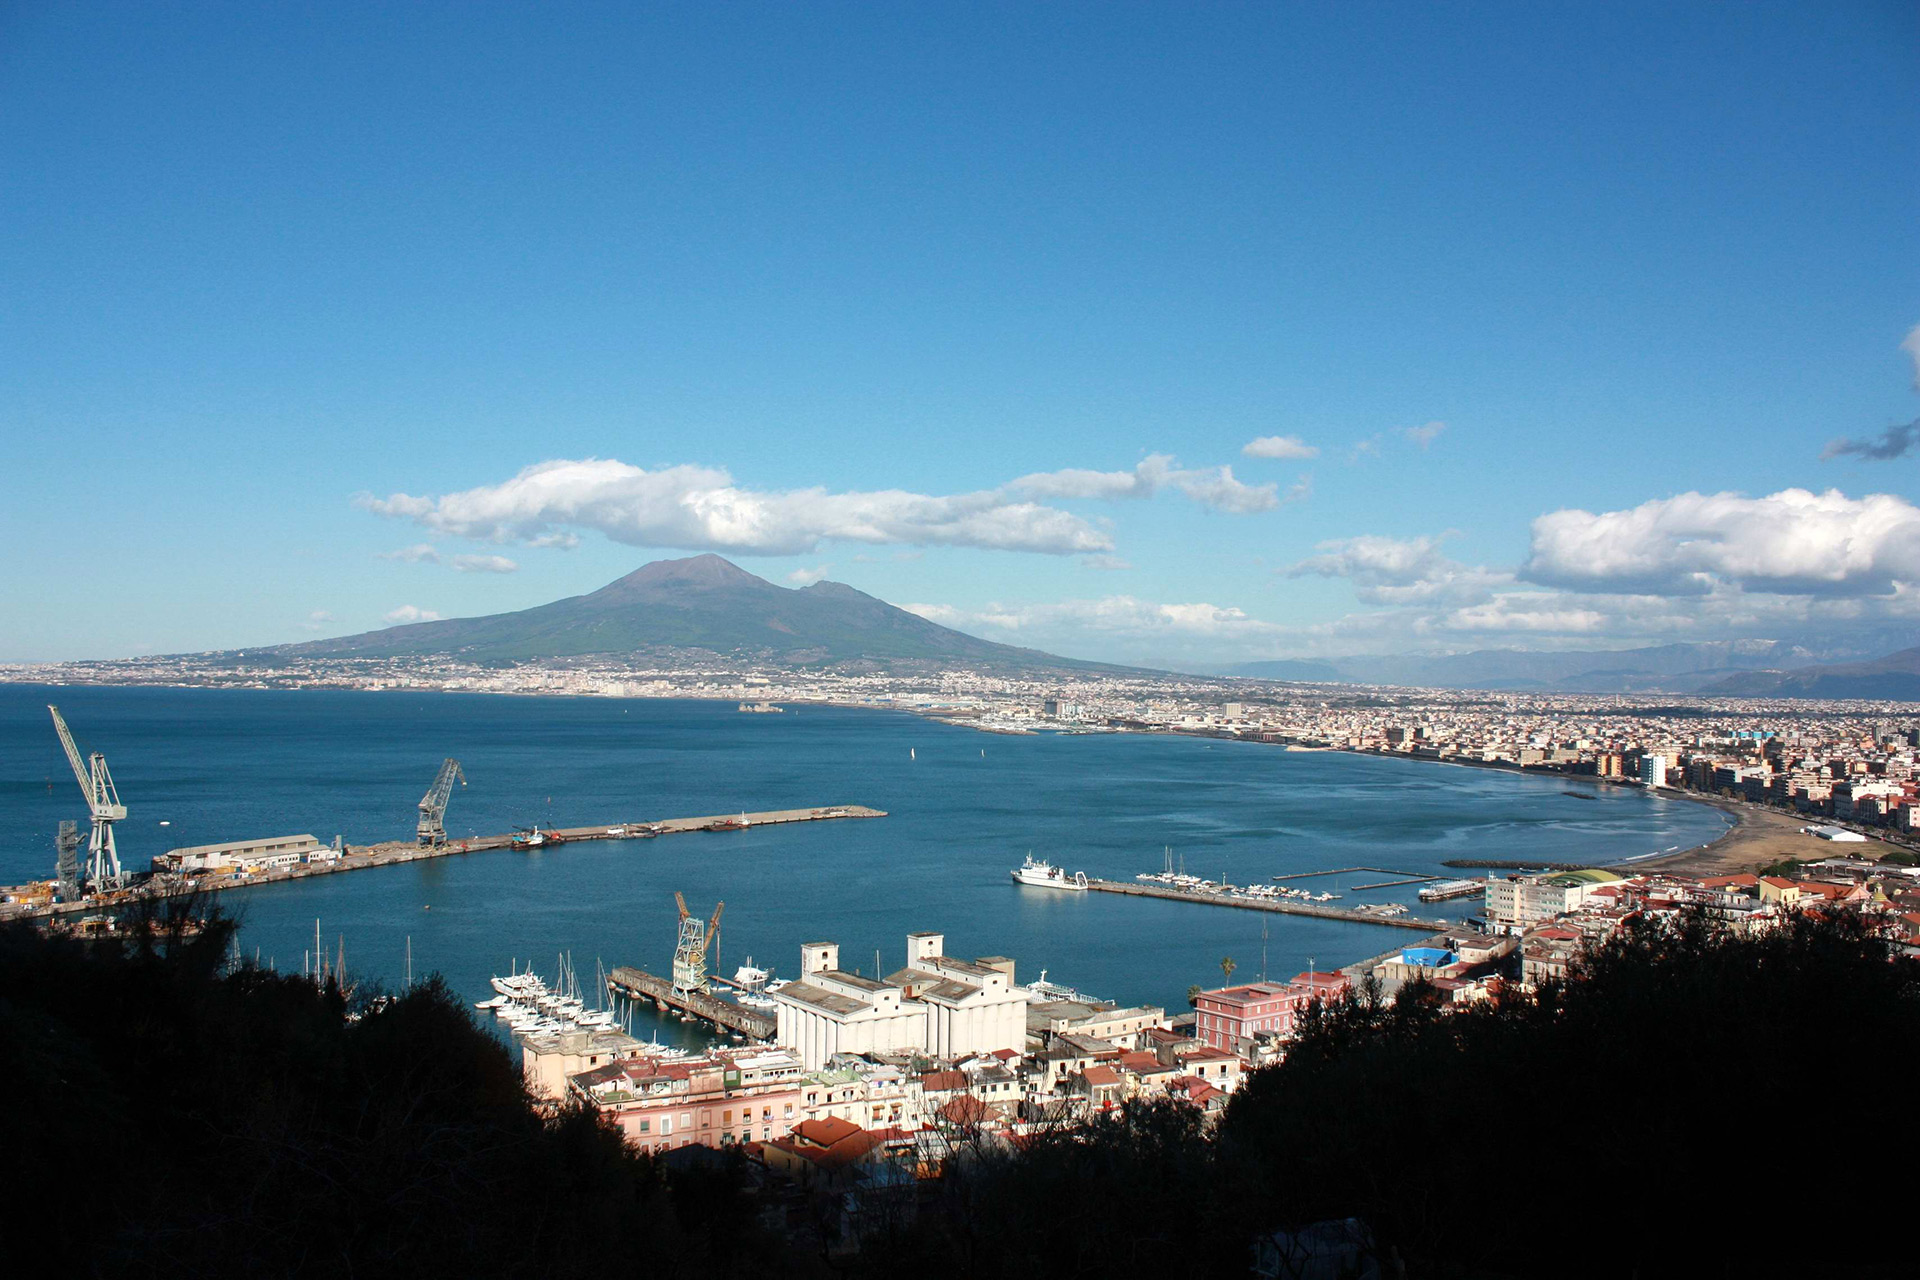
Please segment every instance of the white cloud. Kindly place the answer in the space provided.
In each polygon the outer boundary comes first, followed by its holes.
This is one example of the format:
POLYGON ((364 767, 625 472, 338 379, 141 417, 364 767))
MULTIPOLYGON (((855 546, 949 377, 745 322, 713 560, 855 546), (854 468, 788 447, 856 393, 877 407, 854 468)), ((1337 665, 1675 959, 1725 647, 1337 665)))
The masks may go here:
POLYGON ((1462 564, 1444 556, 1439 548, 1445 536, 1399 539, 1370 535, 1317 543, 1318 554, 1281 570, 1288 577, 1318 576, 1347 578, 1354 583, 1356 595, 1364 602, 1379 604, 1460 604, 1487 600, 1494 588, 1512 583, 1512 574, 1462 564))
POLYGON ((570 550, 578 547, 580 540, 577 535, 569 532, 554 532, 536 536, 527 540, 527 545, 536 548, 548 548, 570 550))
POLYGON ((1163 604, 1141 600, 1129 595, 1117 595, 1091 600, 1084 599, 1016 606, 989 605, 982 610, 968 611, 942 605, 906 604, 899 607, 945 625, 1013 632, 1076 630, 1142 635, 1159 634, 1218 637, 1224 634, 1245 635, 1282 628, 1252 618, 1239 608, 1202 603, 1163 604))
POLYGON ((325 610, 315 610, 309 613, 306 621, 301 624, 302 629, 311 632, 316 632, 323 629, 324 625, 333 621, 333 615, 325 610))
POLYGON ((437 549, 432 544, 421 543, 391 551, 375 553, 378 558, 407 563, 420 563, 439 564, 441 558, 437 549))
POLYGON ((650 471, 611 459, 554 460, 527 467, 506 482, 433 498, 399 493, 383 499, 361 494, 355 504, 375 513, 411 519, 436 532, 495 542, 549 540, 564 526, 594 530, 627 545, 770 555, 802 554, 830 539, 875 544, 945 545, 1056 554, 1111 551, 1111 536, 1075 515, 992 491, 935 497, 896 490, 836 493, 817 488, 763 493, 737 487, 724 470, 685 465, 650 471))
POLYGON ((378 558, 397 562, 438 565, 444 563, 463 573, 489 573, 502 574, 515 572, 520 567, 515 561, 499 555, 461 554, 445 558, 433 544, 421 543, 391 551, 375 553, 378 558))
POLYGON ((1245 514, 1272 509, 1280 504, 1276 484, 1247 485, 1234 477, 1230 466, 1195 469, 1180 469, 1171 455, 1155 454, 1144 459, 1131 471, 1106 472, 1082 469, 1068 469, 1022 476, 1005 487, 1010 491, 1045 499, 1144 499, 1170 488, 1205 506, 1236 514, 1245 514))
POLYGON ((1596 634, 1604 631, 1612 619, 1608 613, 1592 607, 1565 607, 1564 598, 1550 593, 1513 592, 1494 596, 1482 602, 1463 607, 1425 621, 1415 629, 1422 632, 1443 631, 1509 633, 1596 634))
POLYGON ((1243 446, 1242 452, 1245 456, 1264 459, 1310 459, 1318 456, 1320 449, 1307 444, 1297 436, 1276 435, 1256 438, 1243 446))
POLYGON ((1082 557, 1080 562, 1083 567, 1103 571, 1127 571, 1135 568, 1131 563, 1120 557, 1109 555, 1090 555, 1082 557))
POLYGON ((1437 437, 1446 430, 1447 424, 1440 421, 1431 421, 1419 426, 1399 429, 1400 434, 1424 450, 1428 448, 1437 437))
POLYGON ((822 564, 813 568, 799 568, 786 575, 786 580, 798 586, 810 586, 824 579, 832 567, 831 564, 822 564))
POLYGON ((1852 500, 1835 489, 1821 494, 1790 488, 1761 498, 1690 492, 1624 510, 1597 514, 1571 509, 1549 513, 1533 521, 1530 555, 1521 576, 1536 583, 1574 590, 1631 591, 1662 595, 1704 595, 1729 586, 1743 591, 1859 597, 1892 594, 1898 584, 1920 583, 1920 510, 1896 495, 1880 494, 1852 500))
POLYGON ((483 573, 504 574, 516 572, 520 566, 514 561, 504 556, 493 555, 463 554, 452 557, 450 563, 456 571, 464 573, 483 573))
POLYGON ((385 614, 383 620, 389 624, 402 624, 440 620, 441 614, 408 604, 396 608, 385 614))
MULTIPOLYGON (((1447 429, 1447 423, 1435 420, 1418 426, 1395 428, 1392 433, 1412 443, 1424 451, 1447 429)), ((1350 448, 1347 459, 1349 464, 1355 464, 1365 457, 1379 457, 1389 433, 1377 432, 1354 443, 1350 448)))
POLYGON ((1914 365, 1914 385, 1916 390, 1920 390, 1920 325, 1916 325, 1906 336, 1900 345, 1901 350, 1907 353, 1914 365))
POLYGON ((1225 465, 1204 470, 1174 473, 1173 484, 1188 498, 1214 509, 1236 514, 1246 514, 1273 509, 1280 504, 1276 484, 1270 483, 1252 486, 1239 481, 1233 476, 1231 468, 1225 465))

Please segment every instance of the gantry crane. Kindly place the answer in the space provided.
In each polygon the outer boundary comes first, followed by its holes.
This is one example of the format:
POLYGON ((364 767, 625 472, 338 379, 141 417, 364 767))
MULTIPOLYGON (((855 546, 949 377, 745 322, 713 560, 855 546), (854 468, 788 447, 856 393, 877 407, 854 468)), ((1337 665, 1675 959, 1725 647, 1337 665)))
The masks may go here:
POLYGON ((126 883, 118 859, 112 824, 127 817, 127 808, 119 802, 104 754, 94 751, 84 761, 71 733, 57 706, 48 705, 54 724, 76 778, 87 799, 91 820, 88 862, 83 883, 84 891, 91 893, 120 888, 126 883))
POLYGON ((689 912, 683 894, 676 890, 675 897, 679 912, 678 937, 672 972, 672 989, 674 994, 683 997, 696 993, 707 993, 710 987, 706 966, 708 949, 717 942, 724 902, 718 902, 710 921, 704 922, 689 912))
POLYGON ((455 758, 445 758, 432 786, 418 804, 419 816, 417 830, 418 843, 423 846, 437 846, 446 842, 444 819, 454 781, 458 780, 463 788, 468 784, 461 766, 455 758))

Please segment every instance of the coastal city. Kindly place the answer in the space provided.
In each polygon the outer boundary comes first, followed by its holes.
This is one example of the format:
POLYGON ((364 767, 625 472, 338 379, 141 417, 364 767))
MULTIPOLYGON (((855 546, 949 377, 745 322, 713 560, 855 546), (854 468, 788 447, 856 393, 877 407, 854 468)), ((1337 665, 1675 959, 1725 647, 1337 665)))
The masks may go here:
POLYGON ((1834 1113, 1897 1092, 1920 1051, 1920 187, 1919 4, 1410 4, 249 5, 11 4, 0 21, 0 387, 10 484, 0 634, 0 1062, 18 1110, 0 1147, 0 1229, 35 1273, 185 1278, 728 1280, 1578 1280, 1920 1275, 1898 1127, 1834 1113))
MULTIPOLYGON (((583 997, 577 978, 552 987, 532 973, 501 976, 481 1009, 501 1019, 535 1097, 593 1108, 643 1150, 738 1146, 796 1188, 848 1193, 840 1239, 857 1242, 863 1194, 893 1195, 965 1146, 1078 1124, 1136 1099, 1173 1099, 1216 1117, 1250 1071, 1284 1060, 1297 1020, 1312 1006, 1367 987, 1389 996, 1410 985, 1444 1005, 1466 1005, 1565 977, 1582 952, 1631 921, 1698 911, 1741 931, 1763 930, 1797 909, 1858 911, 1920 954, 1920 860, 1909 841, 1920 822, 1920 726, 1898 705, 1474 692, 1295 684, 1141 674, 1076 679, 952 671, 921 679, 891 675, 801 675, 778 669, 633 670, 615 663, 480 670, 441 660, 240 667, 186 659, 144 662, 9 670, 16 681, 449 691, 737 701, 741 713, 772 714, 823 704, 899 710, 994 734, 1153 733, 1247 740, 1287 751, 1368 752, 1430 763, 1561 775, 1587 786, 1645 787, 1722 808, 1734 822, 1727 835, 1701 848, 1609 866, 1498 864, 1425 879, 1420 898, 1469 912, 1453 923, 1406 917, 1405 908, 1332 908, 1309 887, 1229 885, 1165 870, 1118 885, 1031 860, 1013 878, 1040 893, 1106 889, 1261 909, 1287 910, 1435 930, 1414 942, 1282 979, 1193 987, 1186 1010, 1144 1006, 1084 994, 1042 975, 1019 982, 1015 957, 956 958, 940 933, 910 934, 902 966, 887 974, 843 970, 835 942, 806 944, 795 980, 774 983, 749 964, 730 977, 707 973, 699 920, 685 915, 671 979, 623 969, 583 997), (703 1051, 635 1038, 616 1020, 623 1001, 708 1025, 715 1043, 703 1051)), ((419 844, 343 850, 307 836, 172 851, 111 897, 241 887, 287 876, 379 865, 464 847, 439 827, 458 764, 452 760, 423 803, 419 844)), ((15 888, 0 911, 44 915, 100 904, 70 875, 15 888)), ((647 838, 670 833, 666 824, 517 835, 512 841, 647 838)), ((675 829, 867 815, 839 809, 690 820, 675 829)))
POLYGON ((897 710, 991 733, 1183 733, 1260 741, 1296 749, 1368 752, 1457 764, 1543 771, 1663 787, 1838 819, 1900 838, 1920 827, 1915 770, 1920 767, 1920 717, 1904 702, 1449 690, 1264 681, 1152 672, 1087 675, 952 668, 918 674, 797 670, 712 657, 656 668, 611 658, 482 667, 445 656, 377 659, 306 658, 242 653, 0 667, 0 681, 63 685, 472 692, 514 695, 737 700, 743 712, 817 704, 897 710))

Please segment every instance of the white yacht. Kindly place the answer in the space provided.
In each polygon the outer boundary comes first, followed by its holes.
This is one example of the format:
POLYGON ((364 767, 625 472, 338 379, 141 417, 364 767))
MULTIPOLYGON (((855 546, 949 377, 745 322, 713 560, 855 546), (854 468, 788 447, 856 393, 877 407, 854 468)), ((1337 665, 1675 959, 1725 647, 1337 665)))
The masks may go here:
POLYGON ((1044 861, 1036 861, 1030 852, 1021 867, 1015 869, 1010 873, 1014 882, 1026 886, 1079 891, 1085 891, 1087 887, 1087 878, 1084 872, 1077 872, 1069 876, 1064 870, 1044 861))

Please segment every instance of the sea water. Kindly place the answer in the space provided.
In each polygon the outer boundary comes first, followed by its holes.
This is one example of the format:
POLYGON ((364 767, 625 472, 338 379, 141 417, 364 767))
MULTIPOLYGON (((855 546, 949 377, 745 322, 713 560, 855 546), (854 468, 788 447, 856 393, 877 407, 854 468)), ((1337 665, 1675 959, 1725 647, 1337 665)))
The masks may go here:
MULTIPOLYGON (((885 809, 889 816, 459 855, 222 893, 222 905, 241 916, 244 953, 297 972, 319 932, 357 978, 399 986, 410 947, 415 976, 438 971, 469 1000, 491 996, 488 977, 530 964, 550 979, 563 951, 589 986, 600 964, 667 973, 674 950, 677 890, 703 919, 725 901, 714 970, 726 976, 749 956, 779 977, 796 977, 801 942, 839 941, 842 967, 869 974, 902 968, 907 932, 942 931, 949 955, 1014 957, 1022 982, 1040 975, 1103 998, 1184 1010, 1190 985, 1218 985, 1229 957, 1237 981, 1339 966, 1418 939, 1408 930, 1142 898, 1014 886, 1008 873, 1029 852, 1072 871, 1124 881, 1165 866, 1165 849, 1188 873, 1243 885, 1294 872, 1358 866, 1453 875, 1441 862, 1458 858, 1604 862, 1713 840, 1727 825, 1718 811, 1676 798, 1546 776, 1166 734, 989 734, 900 712, 787 704, 784 714, 740 714, 733 702, 374 692, 0 686, 0 882, 51 876, 58 821, 86 817, 45 707, 56 702, 87 748, 105 752, 129 817, 117 827, 122 864, 141 869, 167 848, 306 832, 355 845, 412 837, 418 803, 444 756, 459 758, 469 783, 454 790, 446 821, 449 836, 847 804, 885 809)), ((1416 887, 1355 891, 1393 876, 1362 872, 1296 882, 1340 895, 1338 906, 1403 901, 1418 915, 1459 917, 1474 901, 1419 905, 1416 887)), ((672 1022, 660 1034, 683 1039, 696 1033, 672 1022)))

